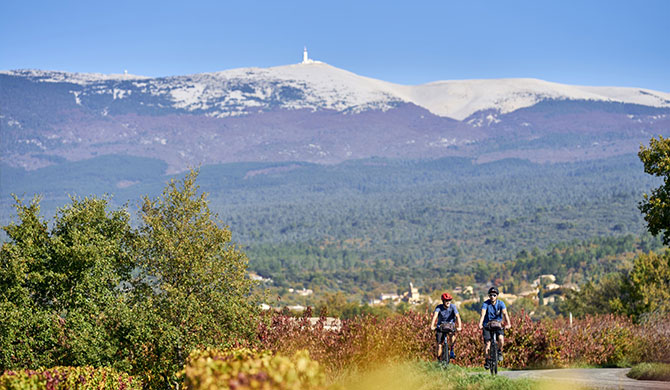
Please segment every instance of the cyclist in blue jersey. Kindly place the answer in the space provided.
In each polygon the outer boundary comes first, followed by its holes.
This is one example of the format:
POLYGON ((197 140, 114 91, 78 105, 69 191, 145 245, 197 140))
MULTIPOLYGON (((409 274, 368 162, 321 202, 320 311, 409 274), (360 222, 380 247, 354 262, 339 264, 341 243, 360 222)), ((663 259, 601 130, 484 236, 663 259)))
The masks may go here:
POLYGON ((440 325, 444 323, 449 323, 454 324, 456 321, 455 331, 461 331, 462 327, 461 319, 457 307, 452 304, 452 296, 448 293, 443 293, 441 297, 442 303, 435 308, 431 323, 431 331, 436 331, 437 351, 437 359, 439 362, 442 352, 444 337, 449 337, 448 341, 451 348, 449 352, 451 358, 455 358, 454 347, 456 336, 455 332, 449 333, 440 331, 440 325))
POLYGON ((482 330, 485 343, 485 355, 486 359, 485 368, 489 369, 489 351, 491 343, 491 338, 497 336, 498 352, 498 361, 502 361, 502 349, 504 345, 504 329, 511 329, 511 322, 504 302, 497 299, 499 292, 496 287, 491 287, 488 291, 489 299, 482 304, 481 315, 478 326, 482 330), (505 320, 503 327, 503 316, 505 320))

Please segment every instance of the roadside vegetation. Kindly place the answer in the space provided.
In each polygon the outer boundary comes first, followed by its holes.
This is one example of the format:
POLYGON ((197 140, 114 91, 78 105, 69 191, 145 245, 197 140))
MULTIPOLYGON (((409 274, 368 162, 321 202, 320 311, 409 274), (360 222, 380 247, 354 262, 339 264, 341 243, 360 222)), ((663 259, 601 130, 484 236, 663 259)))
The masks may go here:
POLYGON ((636 379, 645 380, 670 381, 670 363, 642 363, 634 366, 631 369, 626 376, 636 379))

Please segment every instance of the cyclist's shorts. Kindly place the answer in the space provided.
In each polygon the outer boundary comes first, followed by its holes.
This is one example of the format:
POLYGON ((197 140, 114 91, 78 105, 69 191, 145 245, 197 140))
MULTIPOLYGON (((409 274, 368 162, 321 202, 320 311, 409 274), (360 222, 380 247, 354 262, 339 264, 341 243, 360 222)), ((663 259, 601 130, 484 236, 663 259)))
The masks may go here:
POLYGON ((489 330, 485 327, 482 331, 484 341, 490 341, 492 337, 492 333, 496 333, 496 334, 504 336, 504 329, 502 329, 491 331, 489 330))
POLYGON ((436 330, 436 340, 438 344, 440 344, 444 342, 444 340, 448 333, 439 331, 440 330, 436 330))

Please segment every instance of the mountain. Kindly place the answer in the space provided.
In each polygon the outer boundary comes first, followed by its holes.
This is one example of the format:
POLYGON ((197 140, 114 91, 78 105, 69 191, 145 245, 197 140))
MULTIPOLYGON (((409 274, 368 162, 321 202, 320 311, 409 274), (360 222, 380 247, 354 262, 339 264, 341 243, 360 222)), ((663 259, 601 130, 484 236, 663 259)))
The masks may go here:
POLYGON ((467 157, 482 163, 512 157, 538 162, 553 162, 597 159, 634 152, 653 135, 670 133, 670 93, 635 88, 570 86, 533 79, 440 81, 416 86, 399 85, 357 75, 323 63, 306 63, 262 69, 248 68, 183 76, 153 78, 131 75, 83 74, 35 70, 0 71, 0 114, 2 162, 6 166, 31 170, 68 161, 80 161, 103 155, 125 155, 158 159, 167 163, 167 172, 179 172, 191 166, 248 161, 333 163, 370 157, 415 158, 467 157))
MULTIPOLYGON (((277 286, 363 293, 379 289, 393 291, 411 281, 429 291, 467 274, 483 284, 499 269, 490 264, 515 259, 519 253, 549 248, 569 241, 643 233, 645 225, 637 205, 643 194, 660 183, 645 173, 635 152, 653 136, 670 134, 670 94, 645 89, 570 86, 530 79, 442 81, 416 86, 399 85, 363 77, 320 62, 262 69, 250 68, 184 76, 153 78, 131 75, 80 74, 38 70, 0 71, 0 221, 4 224, 17 219, 11 192, 27 201, 35 194, 42 194, 41 211, 48 218, 69 201, 67 197, 112 194, 112 206, 127 204, 132 212, 141 196, 157 196, 170 178, 179 178, 187 167, 202 166, 198 180, 212 207, 231 228, 235 238, 249 255, 251 269, 276 281, 277 286)), ((612 253, 600 251, 599 255, 576 259, 593 269, 609 273, 612 253)), ((570 279, 576 272, 555 261, 545 271, 570 279)))

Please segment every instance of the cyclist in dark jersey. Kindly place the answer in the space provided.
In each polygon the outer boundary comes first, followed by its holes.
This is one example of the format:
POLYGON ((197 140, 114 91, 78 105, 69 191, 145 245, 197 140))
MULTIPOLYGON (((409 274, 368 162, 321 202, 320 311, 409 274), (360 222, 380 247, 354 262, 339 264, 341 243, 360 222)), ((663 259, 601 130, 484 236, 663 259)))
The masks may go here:
POLYGON ((497 336, 498 354, 498 360, 502 362, 502 349, 504 345, 504 329, 511 329, 511 321, 504 302, 498 300, 499 290, 495 287, 491 287, 488 291, 489 299, 482 304, 481 315, 478 326, 482 331, 483 336, 485 343, 485 358, 486 356, 485 368, 489 368, 489 351, 491 343, 491 338, 497 336), (503 325, 503 316, 505 320, 504 328, 490 330, 487 326, 490 322, 496 321, 503 325))
POLYGON ((452 296, 448 293, 443 293, 441 297, 442 303, 435 308, 433 317, 431 323, 431 331, 438 330, 436 331, 437 351, 437 361, 442 353, 444 337, 449 337, 449 345, 451 346, 450 355, 450 359, 455 357, 454 349, 454 344, 456 337, 455 333, 448 334, 439 330, 442 323, 452 323, 456 322, 456 331, 461 331, 462 327, 461 319, 458 310, 455 305, 452 304, 452 296))

